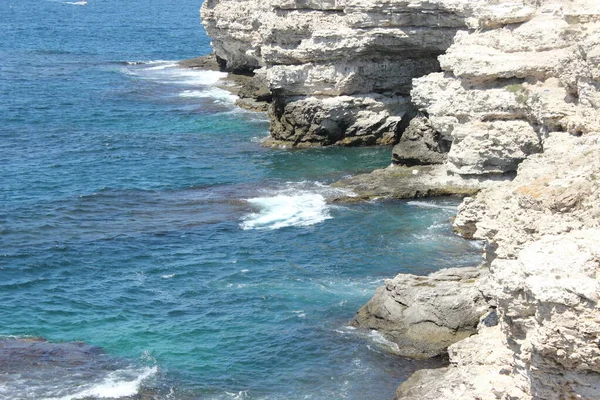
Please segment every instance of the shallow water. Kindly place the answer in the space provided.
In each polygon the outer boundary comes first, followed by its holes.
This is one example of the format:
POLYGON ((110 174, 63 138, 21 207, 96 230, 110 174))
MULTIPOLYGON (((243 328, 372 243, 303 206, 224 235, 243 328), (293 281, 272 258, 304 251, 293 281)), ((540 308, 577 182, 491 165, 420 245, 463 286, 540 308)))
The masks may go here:
POLYGON ((258 145, 269 129, 263 115, 238 110, 230 93, 216 87, 220 73, 179 69, 175 61, 209 53, 209 42, 198 22, 199 1, 185 0, 176 2, 153 0, 68 2, 33 0, 4 0, 0 5, 0 176, 0 335, 6 337, 46 337, 51 344, 78 341, 102 348, 102 356, 81 364, 37 369, 13 361, 0 364, 0 399, 85 398, 124 397, 143 391, 167 399, 388 399, 397 385, 417 367, 435 365, 390 356, 381 337, 349 328, 346 323, 384 280, 400 272, 424 274, 444 267, 476 264, 480 248, 450 234, 450 221, 457 203, 453 199, 332 205, 324 201, 335 190, 326 185, 342 176, 388 165, 390 148, 349 149, 337 148, 297 150, 265 149, 258 145), (25 370, 34 377, 23 384, 25 370))

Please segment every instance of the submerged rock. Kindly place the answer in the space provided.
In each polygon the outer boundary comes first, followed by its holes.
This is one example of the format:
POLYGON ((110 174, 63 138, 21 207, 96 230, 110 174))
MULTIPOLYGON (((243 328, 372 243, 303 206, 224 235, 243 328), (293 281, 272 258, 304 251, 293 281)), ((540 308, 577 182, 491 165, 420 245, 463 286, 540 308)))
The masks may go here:
POLYGON ((81 342, 52 343, 40 338, 0 338, 0 358, 2 389, 0 395, 7 399, 76 398, 94 399, 101 398, 108 398, 124 400, 147 400, 163 398, 154 388, 144 386, 142 382, 157 374, 157 366, 151 367, 138 366, 107 354, 103 349, 81 342))
POLYGON ((451 268, 438 271, 427 276, 400 274, 394 278, 386 280, 385 285, 378 288, 372 299, 360 309, 352 322, 353 326, 377 330, 398 346, 397 353, 404 356, 419 358, 431 357, 444 353, 448 346, 475 333, 481 316, 488 311, 489 307, 477 286, 478 281, 486 274, 486 270, 481 268, 451 268))

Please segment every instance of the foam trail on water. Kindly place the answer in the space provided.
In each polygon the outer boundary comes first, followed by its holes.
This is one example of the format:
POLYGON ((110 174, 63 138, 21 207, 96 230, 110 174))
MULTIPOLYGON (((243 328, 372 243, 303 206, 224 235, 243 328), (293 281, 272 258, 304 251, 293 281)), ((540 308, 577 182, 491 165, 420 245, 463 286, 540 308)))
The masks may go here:
POLYGON ((441 209, 449 211, 456 212, 457 210, 457 206, 437 203, 433 202, 419 201, 408 201, 407 204, 410 205, 419 207, 424 208, 430 208, 441 209))
POLYGON ((205 90, 185 90, 179 94, 180 97, 189 98, 212 98, 219 102, 223 102, 234 103, 238 98, 238 96, 232 94, 228 91, 223 89, 213 87, 205 90))
POLYGON ((334 199, 342 194, 349 196, 354 196, 352 192, 342 189, 334 188, 320 182, 300 181, 302 182, 288 182, 282 187, 264 191, 262 196, 246 199, 247 202, 259 211, 246 215, 240 225, 242 229, 277 229, 294 226, 298 227, 314 225, 331 218, 331 210, 340 207, 328 204, 328 200, 334 199))
POLYGON ((217 71, 194 69, 180 67, 177 61, 167 60, 156 60, 143 63, 138 62, 128 63, 128 66, 124 68, 123 72, 129 75, 133 75, 145 79, 157 81, 163 83, 186 85, 198 85, 211 86, 216 84, 222 79, 226 77, 227 73, 217 71))
POLYGON ((326 203, 325 199, 321 194, 304 192, 293 195, 281 194, 269 197, 260 197, 248 199, 247 202, 259 208, 259 212, 249 214, 241 224, 242 229, 278 229, 293 226, 307 226, 316 224, 330 218, 329 207, 326 203))
POLYGON ((400 351, 399 346, 395 343, 385 338, 383 334, 375 330, 371 330, 369 334, 372 341, 377 345, 393 353, 399 353, 400 351))
POLYGON ((142 371, 123 370, 112 372, 100 382, 91 385, 76 393, 57 398, 49 398, 45 400, 72 400, 90 398, 117 398, 134 396, 139 392, 141 384, 144 380, 154 375, 158 372, 158 368, 156 366, 144 368, 142 371))

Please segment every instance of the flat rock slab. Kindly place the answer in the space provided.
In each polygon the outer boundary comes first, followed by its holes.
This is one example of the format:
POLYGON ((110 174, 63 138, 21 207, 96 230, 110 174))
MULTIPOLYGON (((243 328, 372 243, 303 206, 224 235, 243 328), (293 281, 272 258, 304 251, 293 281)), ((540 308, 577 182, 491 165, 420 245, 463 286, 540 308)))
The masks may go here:
POLYGON ((510 179, 510 176, 501 176, 491 179, 487 177, 483 179, 476 177, 471 178, 448 174, 444 165, 425 165, 409 167, 392 165, 384 169, 376 170, 371 173, 358 175, 335 182, 332 186, 337 188, 350 190, 347 195, 342 195, 330 200, 349 202, 381 198, 398 199, 453 195, 462 196, 469 196, 490 185, 497 181, 510 179))

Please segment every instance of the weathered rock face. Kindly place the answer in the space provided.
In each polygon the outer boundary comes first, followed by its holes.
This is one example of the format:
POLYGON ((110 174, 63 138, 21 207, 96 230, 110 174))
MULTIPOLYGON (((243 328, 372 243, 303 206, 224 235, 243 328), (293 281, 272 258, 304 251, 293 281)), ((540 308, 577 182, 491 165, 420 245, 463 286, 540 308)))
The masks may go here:
MULTIPOLYGON (((461 206, 455 223, 458 228, 473 237, 488 240, 490 272, 486 295, 496 300, 504 340, 513 356, 508 375, 525 395, 518 398, 549 399, 596 399, 600 397, 600 322, 599 316, 600 279, 600 133, 576 137, 564 132, 553 132, 543 142, 545 153, 531 156, 521 164, 515 180, 484 190, 461 206)), ((497 386, 498 393, 509 393, 497 386)), ((479 379, 472 375, 470 380, 479 379)))
POLYGON ((562 1, 558 0, 524 1, 499 1, 492 4, 474 6, 472 14, 465 19, 471 29, 458 32, 452 45, 445 54, 439 57, 442 72, 427 75, 414 81, 412 99, 418 109, 426 113, 434 130, 454 140, 448 156, 447 168, 450 173, 484 175, 515 171, 519 163, 528 156, 542 151, 541 139, 550 132, 563 131, 578 134, 599 130, 599 51, 600 46, 599 21, 600 6, 597 1, 589 0, 562 1))
POLYGON ((485 240, 490 274, 482 291, 497 307, 499 325, 490 339, 490 330, 480 329, 480 333, 449 347, 451 367, 434 373, 423 372, 406 382, 397 392, 397 399, 600 399, 600 324, 598 299, 600 295, 600 127, 598 123, 600 86, 598 51, 600 47, 600 2, 583 0, 570 2, 547 0, 511 8, 505 2, 497 2, 486 12, 473 15, 467 23, 480 29, 458 33, 454 45, 440 59, 443 72, 416 79, 412 94, 414 103, 427 114, 434 129, 454 139, 445 168, 454 173, 480 175, 518 170, 513 182, 499 183, 464 201, 455 222, 455 229, 465 236, 485 240))
POLYGON ((402 118, 394 115, 403 115, 410 107, 407 97, 399 97, 393 98, 377 94, 363 96, 341 96, 324 98, 308 97, 292 99, 285 97, 277 97, 269 109, 272 143, 276 144, 300 146, 305 145, 328 145, 333 144, 350 146, 363 145, 390 145, 396 142, 402 118))
POLYGON ((398 144, 393 148, 392 155, 392 159, 393 163, 407 166, 420 165, 443 164, 447 158, 447 154, 450 149, 451 143, 451 138, 443 137, 441 133, 433 129, 428 119, 421 115, 412 119, 408 127, 403 133, 398 144))
POLYGON ((475 333, 480 318, 489 308, 476 284, 487 270, 479 268, 452 268, 442 270, 425 277, 405 274, 399 274, 393 279, 386 280, 385 285, 377 289, 375 295, 365 306, 360 309, 352 322, 354 326, 378 330, 398 346, 398 354, 411 357, 421 358, 435 356, 445 352, 448 346, 475 333))
POLYGON ((414 78, 440 69, 437 57, 449 47, 457 29, 465 27, 464 16, 468 1, 459 1, 351 0, 206 0, 202 8, 203 23, 212 39, 216 55, 228 70, 254 70, 268 81, 275 100, 269 113, 272 124, 271 133, 274 144, 308 145, 314 144, 363 145, 395 143, 414 112, 408 97, 414 78))
POLYGON ((448 175, 444 165, 420 165, 409 167, 398 165, 392 165, 384 169, 379 169, 367 174, 361 174, 340 180, 331 185, 335 187, 350 190, 328 200, 336 202, 350 202, 374 199, 399 199, 454 195, 463 196, 473 195, 483 188, 493 185, 499 181, 508 180, 507 176, 498 176, 493 179, 483 179, 478 176, 464 178, 456 175, 448 175))
POLYGON ((515 384, 515 378, 511 376, 512 366, 512 353, 506 344, 499 326, 480 327, 479 333, 452 345, 448 349, 452 363, 451 367, 440 369, 425 369, 414 374, 397 389, 394 400, 409 400, 473 399, 486 400, 509 399, 525 399, 530 397, 515 384))

